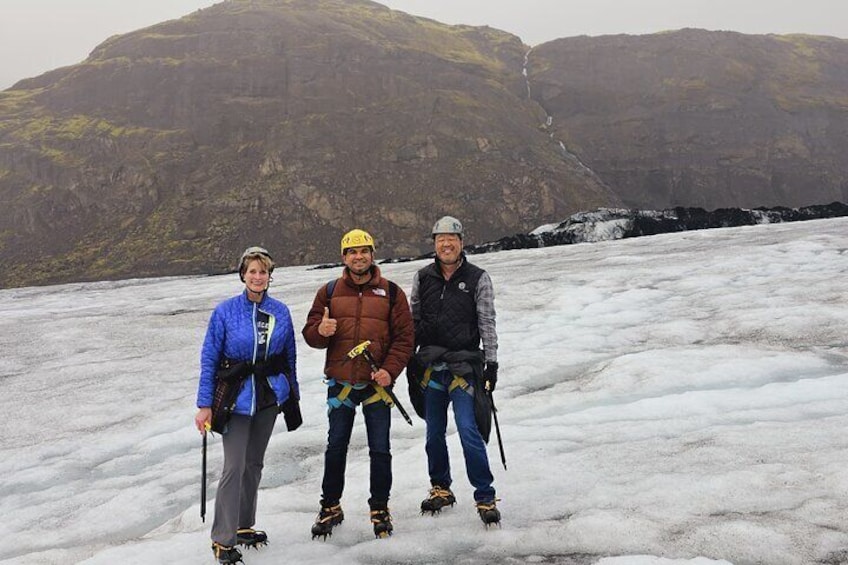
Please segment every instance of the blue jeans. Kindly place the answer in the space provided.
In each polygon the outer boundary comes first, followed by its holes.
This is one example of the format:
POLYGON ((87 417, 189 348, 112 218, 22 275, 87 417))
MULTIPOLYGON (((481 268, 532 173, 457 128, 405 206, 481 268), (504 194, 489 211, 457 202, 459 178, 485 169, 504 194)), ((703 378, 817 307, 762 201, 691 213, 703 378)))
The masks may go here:
MULTIPOLYGON (((374 508, 379 507, 384 508, 388 501, 392 483, 392 475, 390 445, 390 434, 391 412, 389 407, 381 400, 362 407, 366 428, 370 460, 370 495, 369 504, 374 508)), ((328 417, 329 421, 328 442, 325 454, 325 465, 322 486, 322 506, 332 506, 339 503, 343 493, 345 482, 346 459, 355 416, 355 409, 345 405, 330 410, 328 417)), ((371 387, 360 390, 352 390, 348 398, 356 405, 375 393, 371 387)), ((334 385, 328 389, 328 398, 336 397, 341 389, 341 385, 334 385)))
POLYGON ((443 386, 446 390, 441 390, 428 386, 425 392, 426 426, 426 450, 428 458, 428 467, 431 484, 449 488, 452 482, 446 437, 448 405, 453 401, 453 412, 464 455, 467 476, 474 489, 474 500, 487 502, 495 499, 495 490, 492 485, 493 477, 491 473, 485 444, 476 424, 474 413, 474 400, 472 395, 458 387, 448 394, 447 389, 453 379, 453 375, 448 371, 432 371, 430 379, 443 386))

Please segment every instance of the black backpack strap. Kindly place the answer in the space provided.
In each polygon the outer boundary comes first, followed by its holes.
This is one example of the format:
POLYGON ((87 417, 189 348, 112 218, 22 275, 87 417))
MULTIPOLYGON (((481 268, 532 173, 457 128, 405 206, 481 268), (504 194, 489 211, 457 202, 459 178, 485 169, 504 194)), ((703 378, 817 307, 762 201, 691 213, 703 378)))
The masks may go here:
POLYGON ((389 335, 390 343, 392 343, 394 338, 393 330, 392 317, 392 312, 395 305, 397 296, 398 288, 397 284, 392 281, 389 281, 389 317, 388 321, 389 329, 389 335))
POLYGON ((393 307, 396 301, 397 294, 398 290, 398 285, 392 281, 389 281, 389 296, 390 312, 393 307))
POLYGON ((326 286, 327 290, 327 307, 330 308, 332 296, 336 285, 339 279, 333 279, 328 282, 326 286))

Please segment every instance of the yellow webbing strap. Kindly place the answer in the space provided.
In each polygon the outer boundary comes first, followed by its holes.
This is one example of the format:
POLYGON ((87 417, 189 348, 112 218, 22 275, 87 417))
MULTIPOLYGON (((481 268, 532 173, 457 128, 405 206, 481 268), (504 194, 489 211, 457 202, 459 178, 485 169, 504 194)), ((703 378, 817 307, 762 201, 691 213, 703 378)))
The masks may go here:
MULTIPOLYGON (((445 389, 441 384, 431 380, 432 368, 428 367, 425 371, 421 383, 421 387, 425 388, 429 387, 444 391, 445 389)), ((458 387, 467 392, 470 385, 467 380, 461 376, 453 375, 453 379, 447 388, 447 392, 450 393, 458 387)))
POLYGON ((351 385, 347 384, 342 386, 342 389, 336 397, 338 402, 342 403, 346 400, 350 393, 353 388, 351 385))
POLYGON ((394 405, 393 402, 384 387, 375 383, 372 383, 372 387, 374 388, 375 394, 369 397, 362 402, 362 406, 368 405, 381 400, 388 406, 391 407, 394 405))
POLYGON ((469 388, 469 383, 462 377, 454 375, 453 381, 449 384, 448 391, 449 393, 458 387, 465 391, 469 388))
POLYGON ((338 383, 334 378, 328 378, 324 380, 329 388, 338 384, 342 387, 337 396, 328 399, 327 402, 330 410, 344 405, 350 408, 355 408, 355 404, 348 398, 352 390, 355 389, 359 390, 365 388, 366 384, 358 385, 354 386, 349 383, 338 383))
POLYGON ((420 383, 421 388, 426 388, 429 384, 432 372, 432 368, 428 367, 425 371, 422 379, 420 383))

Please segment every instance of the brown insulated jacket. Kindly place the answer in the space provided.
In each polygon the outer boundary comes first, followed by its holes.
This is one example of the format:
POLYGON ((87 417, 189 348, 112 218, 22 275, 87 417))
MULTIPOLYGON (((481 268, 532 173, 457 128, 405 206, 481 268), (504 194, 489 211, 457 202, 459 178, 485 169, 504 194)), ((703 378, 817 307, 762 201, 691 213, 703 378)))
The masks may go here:
POLYGON ((370 340, 369 350, 380 367, 388 372, 394 381, 405 367, 413 351, 414 343, 414 328, 409 305, 405 293, 398 287, 394 304, 390 312, 389 281, 382 277, 379 267, 373 265, 371 281, 363 285, 357 285, 350 278, 346 268, 335 285, 332 297, 328 300, 326 283, 318 290, 302 333, 307 344, 314 348, 327 348, 324 374, 339 381, 354 383, 371 382, 371 368, 362 356, 349 360, 346 354, 363 341, 370 340), (337 320, 337 330, 334 336, 328 338, 320 335, 317 330, 329 301, 330 317, 337 320))

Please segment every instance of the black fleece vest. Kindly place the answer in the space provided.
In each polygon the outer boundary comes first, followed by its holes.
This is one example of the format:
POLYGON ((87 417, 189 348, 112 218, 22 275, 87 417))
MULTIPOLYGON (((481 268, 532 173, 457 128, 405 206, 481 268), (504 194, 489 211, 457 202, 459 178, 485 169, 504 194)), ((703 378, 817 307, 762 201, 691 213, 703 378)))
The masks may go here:
POLYGON ((415 326, 416 345, 421 347, 431 345, 444 347, 451 351, 479 351, 481 338, 479 332, 476 305, 476 291, 478 282, 484 271, 463 259, 463 264, 446 282, 436 262, 419 271, 419 318, 415 326))

